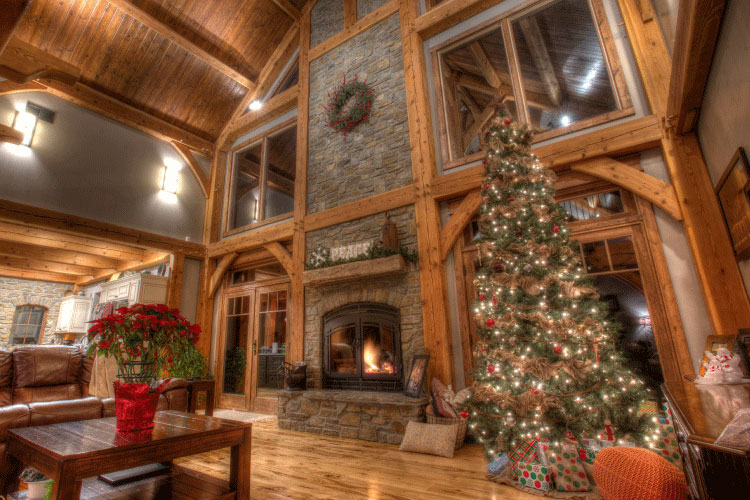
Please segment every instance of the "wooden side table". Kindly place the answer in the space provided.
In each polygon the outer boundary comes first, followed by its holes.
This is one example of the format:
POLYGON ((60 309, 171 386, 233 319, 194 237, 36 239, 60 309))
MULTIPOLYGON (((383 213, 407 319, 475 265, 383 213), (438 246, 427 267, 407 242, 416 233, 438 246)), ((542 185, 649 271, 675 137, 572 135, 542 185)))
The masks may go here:
POLYGON ((205 415, 209 416, 213 415, 215 400, 215 380, 193 380, 189 382, 188 391, 188 413, 195 413, 198 406, 198 396, 201 392, 206 394, 206 406, 205 415))

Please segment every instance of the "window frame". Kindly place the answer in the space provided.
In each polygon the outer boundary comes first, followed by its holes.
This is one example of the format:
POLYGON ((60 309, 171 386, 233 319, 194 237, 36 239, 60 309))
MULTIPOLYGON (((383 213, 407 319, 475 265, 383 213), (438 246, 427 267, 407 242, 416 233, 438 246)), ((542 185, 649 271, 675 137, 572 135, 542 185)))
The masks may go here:
MULTIPOLYGON (((237 145, 230 150, 230 160, 226 172, 226 193, 224 199, 222 231, 222 237, 226 237, 284 220, 291 219, 294 214, 293 210, 267 219, 263 218, 265 214, 265 202, 267 183, 268 157, 268 146, 270 138, 293 128, 297 128, 297 118, 294 117, 260 134, 237 145), (258 203, 258 222, 234 228, 230 227, 232 205, 235 192, 235 170, 237 166, 238 153, 261 143, 261 168, 259 182, 260 189, 258 203)), ((298 174, 295 159, 295 183, 298 174)), ((298 146, 295 141, 295 148, 298 146)))
MULTIPOLYGON (((487 154, 484 150, 469 155, 452 158, 448 133, 448 108, 443 87, 442 54, 480 38, 493 31, 500 30, 503 39, 515 105, 521 122, 528 123, 529 117, 526 97, 522 82, 520 64, 516 53, 512 23, 518 19, 543 9, 559 0, 530 0, 508 10, 435 46, 430 49, 434 87, 433 97, 437 108, 438 122, 439 150, 435 152, 441 156, 443 173, 480 160, 487 154)), ((603 0, 585 0, 589 7, 612 90, 618 109, 550 130, 537 133, 532 140, 534 144, 574 132, 634 115, 635 111, 620 58, 603 4, 603 0)))
POLYGON ((43 338, 46 325, 47 317, 49 312, 49 308, 40 304, 33 304, 29 303, 17 306, 16 306, 10 328, 9 342, 11 346, 20 345, 27 345, 26 341, 28 337, 28 332, 30 325, 35 327, 38 325, 33 325, 27 321, 26 323, 16 323, 15 320, 17 314, 24 308, 32 308, 29 312, 29 319, 34 308, 39 308, 43 310, 43 313, 41 321, 34 344, 38 345, 43 338), (24 342, 20 343, 15 342, 13 334, 13 328, 17 325, 24 325, 25 327, 23 338, 24 342))

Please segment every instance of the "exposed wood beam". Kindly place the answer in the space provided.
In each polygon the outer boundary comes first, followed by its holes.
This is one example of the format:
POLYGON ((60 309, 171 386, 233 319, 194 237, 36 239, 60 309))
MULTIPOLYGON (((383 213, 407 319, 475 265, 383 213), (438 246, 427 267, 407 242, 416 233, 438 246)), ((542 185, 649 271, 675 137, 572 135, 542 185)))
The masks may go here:
MULTIPOLYGON (((37 260, 77 266, 86 266, 90 269, 105 270, 115 271, 117 267, 121 262, 112 258, 86 254, 78 252, 45 247, 22 243, 4 241, 0 241, 0 255, 7 256, 23 257, 37 260)), ((6 235, 4 232, 0 238, 6 235)))
POLYGON ((0 54, 2 54, 18 25, 31 4, 31 0, 3 0, 3 5, 0 11, 0 54))
POLYGON ((310 49, 309 54, 309 60, 311 61, 321 56, 352 38, 365 31, 381 21, 389 17, 399 11, 399 0, 390 0, 390 1, 357 21, 353 24, 310 49))
MULTIPOLYGON (((466 74, 462 73, 457 76, 457 83, 461 86, 469 90, 480 92, 493 97, 497 96, 501 96, 505 99, 511 100, 515 99, 510 85, 503 83, 499 88, 494 88, 479 78, 466 74)), ((527 103, 540 109, 551 110, 555 109, 555 107, 547 95, 542 94, 535 92, 526 90, 524 93, 527 103)))
POLYGON ((232 252, 221 257, 209 281, 208 294, 209 298, 213 297, 224 275, 229 267, 237 256, 237 252, 232 252))
POLYGON ((445 105, 447 126, 446 134, 448 137, 448 147, 457 157, 464 150, 461 117, 457 100, 457 92, 456 77, 449 66, 443 61, 441 61, 444 84, 445 85, 443 94, 446 102, 446 107, 445 105))
POLYGON ((0 267, 6 267, 15 268, 23 270, 51 272, 56 273, 84 276, 93 276, 97 269, 89 267, 39 260, 31 258, 14 256, 8 256, 2 255, 0 258, 0 267))
MULTIPOLYGON (((658 147, 662 136, 662 131, 658 118, 652 114, 645 117, 628 121, 624 123, 539 147, 532 147, 531 152, 535 153, 541 161, 554 170, 560 171, 567 165, 579 161, 604 155, 623 155, 658 147)), ((484 166, 478 165, 440 176, 433 181, 432 194, 437 200, 446 200, 460 196, 480 186, 485 178, 484 166)))
POLYGON ((504 84, 497 70, 493 65, 479 41, 475 41, 470 43, 468 48, 482 72, 485 78, 490 85, 495 88, 499 88, 504 84))
POLYGON ((255 111, 251 111, 239 117, 232 126, 232 128, 227 135, 227 141, 233 141, 243 134, 293 109, 297 106, 298 93, 299 91, 298 86, 294 86, 268 100, 260 110, 255 111))
POLYGON ((477 120, 470 125, 464 133, 463 139, 464 149, 463 153, 466 154, 468 149, 470 146, 472 138, 476 135, 480 133, 482 129, 496 113, 495 104, 494 100, 484 110, 477 120))
POLYGON ((535 65, 540 76, 543 84, 550 99, 555 106, 559 106, 562 100, 562 93, 560 85, 556 75, 545 43, 538 24, 535 18, 531 17, 526 17, 518 21, 535 65))
POLYGON ((24 137, 23 133, 11 127, 4 125, 0 124, 0 142, 7 142, 12 144, 19 145, 22 143, 24 137))
POLYGON ((287 241, 291 239, 293 234, 293 221, 287 221, 272 225, 263 227, 252 232, 224 239, 216 243, 209 245, 208 252, 208 257, 215 258, 233 252, 241 252, 264 246, 267 243, 274 241, 287 241))
POLYGON ((75 284, 81 277, 80 275, 76 275, 30 270, 25 270, 9 267, 0 267, 0 276, 30 280, 53 282, 60 283, 75 284))
POLYGON ((63 60, 53 56, 23 41, 16 37, 12 37, 8 43, 5 50, 0 56, 0 75, 18 84, 25 84, 43 78, 50 78, 72 85, 81 78, 81 69, 63 60))
POLYGON ((441 259, 445 261, 463 230, 477 211, 481 203, 481 192, 478 190, 473 190, 466 195, 443 228, 440 235, 440 245, 441 259))
POLYGON ((201 60, 213 68, 249 89, 255 87, 255 82, 242 72, 238 64, 226 62, 181 34, 177 33, 174 28, 156 18, 141 8, 135 5, 132 0, 108 0, 109 3, 170 41, 181 47, 193 56, 201 60))
POLYGON ((156 234, 98 221, 41 208, 31 206, 5 200, 0 200, 0 220, 25 223, 37 227, 47 228, 77 235, 84 235, 129 244, 168 251, 180 251, 189 256, 202 257, 206 252, 202 245, 156 234))
POLYGON ((25 224, 17 224, 0 221, 0 241, 10 242, 21 245, 19 249, 24 249, 24 245, 41 247, 43 252, 62 251, 80 255, 83 260, 70 263, 95 267, 108 268, 115 267, 122 262, 139 261, 144 258, 144 250, 111 242, 33 227, 25 224))
POLYGON ((305 216, 304 225, 306 231, 313 231, 351 220, 376 214, 413 204, 416 198, 416 190, 413 184, 389 191, 364 199, 348 203, 326 210, 305 216))
POLYGON ((696 123, 711 65, 712 58, 719 34, 720 27, 727 0, 682 0, 679 5, 671 73, 668 94, 666 115, 678 134, 683 134, 692 130, 696 123))
POLYGON ((478 120, 480 116, 481 112, 479 106, 470 93, 461 87, 457 88, 457 95, 461 102, 463 102, 469 110, 474 120, 478 120))
POLYGON ((273 0, 274 3, 281 9, 290 17, 295 21, 299 21, 301 16, 300 10, 296 7, 288 0, 273 0))
POLYGON ((181 301, 183 280, 185 256, 178 252, 169 256, 170 270, 170 274, 168 284, 166 304, 171 308, 175 308, 179 309, 181 305, 181 301))
POLYGON ((113 272, 110 270, 104 270, 96 272, 93 277, 79 279, 76 283, 78 289, 100 282, 105 281, 110 279, 114 272, 141 271, 156 266, 169 260, 170 254, 164 252, 152 251, 147 251, 142 261, 138 262, 125 263, 121 265, 113 272))
POLYGON ((572 164, 570 168, 574 171, 584 173, 608 181, 629 191, 649 201, 663 210, 679 222, 683 219, 682 211, 675 190, 673 186, 644 172, 631 167, 627 164, 607 157, 601 157, 572 164))
POLYGON ((210 189, 208 176, 205 173, 188 147, 181 143, 173 140, 171 144, 188 165, 196 179, 205 197, 208 198, 210 189))
POLYGON ((37 82, 30 82, 26 84, 18 84, 9 80, 0 81, 0 95, 4 95, 25 92, 42 91, 46 91, 46 87, 37 82))
POLYGON ((230 132, 235 125, 236 120, 240 118, 248 109, 249 104, 254 100, 264 98, 280 75, 283 70, 299 46, 299 23, 295 22, 289 29, 264 66, 259 75, 257 87, 246 94, 233 113, 230 119, 224 126, 216 142, 218 148, 224 148, 230 132))
POLYGON ((345 27, 349 27, 356 23, 357 17, 357 0, 344 0, 344 19, 345 27))
POLYGON ((411 29, 419 34, 422 39, 426 40, 471 17, 493 6, 502 2, 504 0, 444 0, 439 4, 418 17, 411 22, 411 29))
POLYGON ((277 242, 272 242, 265 245, 263 247, 276 258, 290 277, 294 275, 294 267, 291 255, 284 246, 277 242))

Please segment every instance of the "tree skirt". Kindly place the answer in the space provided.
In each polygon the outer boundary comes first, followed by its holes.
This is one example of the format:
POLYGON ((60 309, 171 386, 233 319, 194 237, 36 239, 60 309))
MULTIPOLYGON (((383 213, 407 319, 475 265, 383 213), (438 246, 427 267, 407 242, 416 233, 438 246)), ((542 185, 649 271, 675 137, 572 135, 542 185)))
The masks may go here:
POLYGON ((596 486, 593 486, 593 490, 589 492, 564 492, 553 490, 547 492, 521 485, 516 479, 510 467, 506 467, 500 474, 496 475, 488 473, 487 478, 497 483, 512 486, 517 489, 526 493, 551 498, 573 500, 605 500, 601 494, 596 486))

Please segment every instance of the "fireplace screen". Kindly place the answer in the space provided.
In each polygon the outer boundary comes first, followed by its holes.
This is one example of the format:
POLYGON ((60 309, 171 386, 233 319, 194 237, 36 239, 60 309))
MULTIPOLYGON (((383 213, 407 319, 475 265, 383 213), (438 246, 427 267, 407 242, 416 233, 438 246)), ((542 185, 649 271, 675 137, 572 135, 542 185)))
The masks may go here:
POLYGON ((323 387, 335 389, 397 391, 402 391, 401 372, 401 356, 399 326, 400 320, 398 310, 387 305, 367 303, 360 303, 342 307, 325 314, 323 328, 324 333, 323 340, 324 365, 323 370, 323 387))

